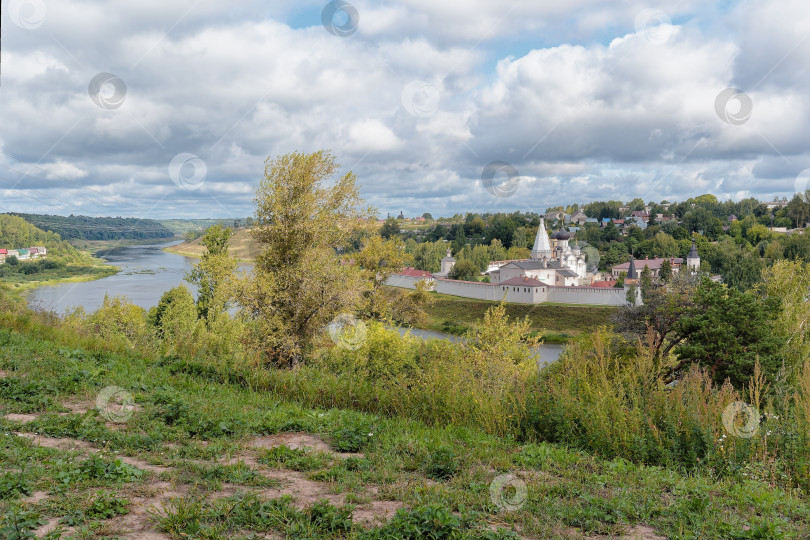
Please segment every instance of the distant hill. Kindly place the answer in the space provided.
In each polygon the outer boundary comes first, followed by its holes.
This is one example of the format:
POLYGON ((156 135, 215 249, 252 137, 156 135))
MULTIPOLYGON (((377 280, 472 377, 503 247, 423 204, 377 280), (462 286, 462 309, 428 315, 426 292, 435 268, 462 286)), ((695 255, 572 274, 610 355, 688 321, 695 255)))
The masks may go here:
POLYGON ((64 257, 70 260, 80 260, 82 256, 79 251, 66 241, 62 240, 59 234, 53 232, 41 230, 21 217, 7 214, 0 214, 0 248, 11 249, 39 246, 45 247, 49 256, 55 256, 64 257))
POLYGON ((77 216, 75 215, 65 216, 17 213, 13 213, 42 230, 51 231, 60 235, 62 239, 106 240, 170 238, 176 236, 173 231, 155 220, 138 218, 77 216))
MULTIPOLYGON (((234 231, 229 243, 229 254, 234 257, 244 260, 253 260, 259 252, 260 248, 259 244, 250 234, 250 229, 242 228, 234 231)), ((195 240, 175 245, 166 250, 172 252, 199 258, 204 253, 205 249, 201 237, 195 240)))
POLYGON ((217 219, 211 218, 204 218, 202 219, 166 219, 158 220, 159 223, 171 230, 178 236, 183 236, 189 232, 198 232, 203 231, 212 226, 219 224, 224 227, 237 228, 245 226, 247 219, 221 218, 217 219), (234 225, 236 221, 239 225, 234 225))

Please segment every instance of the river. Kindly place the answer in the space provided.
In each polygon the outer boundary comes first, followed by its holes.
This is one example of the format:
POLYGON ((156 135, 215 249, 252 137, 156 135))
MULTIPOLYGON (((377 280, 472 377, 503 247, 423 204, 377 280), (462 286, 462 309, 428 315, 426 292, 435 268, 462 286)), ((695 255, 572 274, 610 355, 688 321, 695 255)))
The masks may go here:
MULTIPOLYGON (((162 244, 123 246, 105 251, 101 256, 110 264, 122 270, 117 274, 93 281, 70 283, 39 287, 28 294, 28 302, 31 307, 63 313, 70 309, 81 306, 88 312, 94 311, 102 305, 104 296, 125 296, 138 306, 148 309, 157 304, 163 293, 182 283, 194 292, 194 287, 184 281, 184 277, 192 268, 197 259, 164 251, 163 248, 176 244, 176 241, 162 244)), ((557 360, 563 349, 563 345, 545 344, 537 349, 538 364, 542 365, 557 360)), ((427 330, 408 329, 412 335, 427 339, 435 338, 456 341, 464 338, 427 330)), ((249 269, 252 265, 240 262, 240 268, 249 269)))
POLYGON ((126 296, 135 304, 147 309, 157 304, 163 293, 182 283, 194 291, 193 287, 183 281, 185 274, 190 271, 195 263, 196 259, 163 251, 163 247, 172 246, 178 241, 151 245, 123 246, 108 250, 99 256, 112 265, 120 268, 121 272, 108 277, 92 281, 60 284, 52 286, 44 286, 33 290, 28 296, 29 305, 36 308, 51 310, 60 313, 77 306, 82 306, 88 312, 94 311, 102 305, 105 294, 111 296, 126 296))

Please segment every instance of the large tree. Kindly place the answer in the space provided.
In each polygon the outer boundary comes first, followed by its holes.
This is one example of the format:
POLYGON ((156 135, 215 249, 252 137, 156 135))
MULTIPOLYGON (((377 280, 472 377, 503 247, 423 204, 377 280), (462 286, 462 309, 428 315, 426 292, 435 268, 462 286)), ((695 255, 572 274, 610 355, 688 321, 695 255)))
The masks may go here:
POLYGON ((358 264, 365 274, 367 279, 372 285, 371 289, 366 292, 366 300, 363 307, 365 315, 372 318, 382 318, 387 314, 390 308, 388 298, 382 293, 382 287, 391 274, 400 270, 411 261, 412 257, 405 252, 405 247, 402 241, 397 238, 386 240, 378 235, 372 235, 366 239, 362 249, 353 256, 356 264, 358 264))
POLYGON ((693 307, 680 318, 675 326, 674 335, 681 339, 674 352, 678 355, 679 366, 696 363, 709 369, 716 383, 721 383, 727 379, 738 389, 746 384, 753 373, 755 362, 759 361, 765 374, 773 381, 782 363, 781 351, 786 340, 775 332, 775 321, 781 314, 781 300, 777 297, 760 295, 750 291, 743 291, 704 279, 696 291, 693 307))
POLYGON ((308 154, 296 152, 265 161, 265 174, 256 193, 256 226, 252 233, 262 247, 252 274, 244 281, 240 297, 241 304, 254 321, 252 342, 267 359, 278 365, 295 366, 303 361, 313 342, 314 337, 337 315, 357 308, 370 284, 359 265, 340 259, 337 255, 355 234, 370 229, 375 213, 360 197, 353 172, 334 179, 339 166, 332 155, 323 151, 308 154))
POLYGON ((237 266, 237 260, 228 255, 228 245, 233 232, 231 228, 224 228, 218 224, 209 228, 203 237, 202 242, 206 249, 199 262, 186 277, 187 281, 197 286, 197 308, 199 317, 209 323, 220 313, 227 309, 230 296, 228 286, 232 279, 237 266))

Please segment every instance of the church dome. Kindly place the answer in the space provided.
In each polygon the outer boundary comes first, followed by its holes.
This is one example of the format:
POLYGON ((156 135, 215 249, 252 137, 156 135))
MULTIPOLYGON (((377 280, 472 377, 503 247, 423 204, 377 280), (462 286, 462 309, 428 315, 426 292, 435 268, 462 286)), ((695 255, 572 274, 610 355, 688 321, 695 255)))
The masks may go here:
POLYGON ((558 231, 556 232, 555 232, 550 235, 550 239, 557 239, 558 237, 559 231, 558 231))
POLYGON ((571 236, 570 233, 564 230, 561 230, 556 233, 554 237, 558 239, 559 240, 569 240, 571 236))

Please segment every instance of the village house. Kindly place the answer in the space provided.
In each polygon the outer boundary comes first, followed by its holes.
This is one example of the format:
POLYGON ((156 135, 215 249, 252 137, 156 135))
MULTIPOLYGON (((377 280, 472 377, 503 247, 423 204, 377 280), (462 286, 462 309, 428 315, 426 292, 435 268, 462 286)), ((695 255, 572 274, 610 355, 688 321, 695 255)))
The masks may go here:
POLYGON ((580 226, 587 222, 588 218, 584 212, 580 210, 572 215, 570 218, 570 223, 580 226))
POLYGON ((46 247, 29 247, 31 248, 9 249, 0 249, 0 263, 5 263, 7 258, 13 256, 17 258, 18 260, 23 261, 46 256, 47 252, 46 247))
POLYGON ((638 279, 646 266, 649 269, 653 277, 659 277, 661 268, 665 261, 669 261, 673 274, 678 273, 685 263, 690 272, 697 272, 700 267, 700 258, 694 240, 692 246, 687 255, 686 259, 673 257, 666 258, 642 259, 633 259, 632 254, 629 262, 612 266, 611 270, 611 274, 614 278, 618 278, 624 272, 627 279, 638 279))

